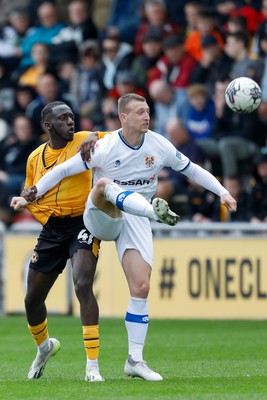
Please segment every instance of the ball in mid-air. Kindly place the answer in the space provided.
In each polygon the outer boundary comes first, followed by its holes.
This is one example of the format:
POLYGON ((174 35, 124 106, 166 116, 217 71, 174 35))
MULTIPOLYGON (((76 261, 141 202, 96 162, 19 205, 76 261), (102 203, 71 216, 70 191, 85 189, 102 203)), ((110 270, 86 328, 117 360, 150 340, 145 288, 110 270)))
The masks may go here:
POLYGON ((253 79, 246 77, 241 77, 233 80, 229 83, 225 91, 225 99, 227 104, 232 111, 245 114, 251 113, 256 110, 259 106, 261 102, 261 91, 260 87, 253 79))

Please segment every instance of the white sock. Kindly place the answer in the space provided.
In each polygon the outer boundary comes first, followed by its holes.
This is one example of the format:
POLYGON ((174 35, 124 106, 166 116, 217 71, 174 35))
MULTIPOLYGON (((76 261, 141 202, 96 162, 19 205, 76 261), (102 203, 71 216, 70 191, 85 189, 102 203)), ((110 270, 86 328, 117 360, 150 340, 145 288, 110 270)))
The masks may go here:
POLYGON ((104 192, 105 198, 121 210, 127 213, 139 216, 146 217, 151 219, 158 220, 157 216, 154 212, 153 207, 143 196, 136 192, 128 190, 124 192, 117 184, 112 182, 112 183, 106 185, 104 192))
POLYGON ((92 368, 98 370, 99 372, 98 358, 94 359, 91 359, 87 358, 87 362, 86 367, 90 369, 92 368))
POLYGON ((38 352, 41 353, 47 353, 50 349, 51 346, 50 343, 49 337, 41 343, 38 347, 38 352))
POLYGON ((130 302, 127 309, 125 320, 125 325, 127 330, 128 336, 128 343, 129 349, 128 353, 132 356, 133 360, 138 361, 143 361, 143 350, 146 338, 148 327, 149 318, 148 317, 148 303, 147 299, 131 297, 130 302))

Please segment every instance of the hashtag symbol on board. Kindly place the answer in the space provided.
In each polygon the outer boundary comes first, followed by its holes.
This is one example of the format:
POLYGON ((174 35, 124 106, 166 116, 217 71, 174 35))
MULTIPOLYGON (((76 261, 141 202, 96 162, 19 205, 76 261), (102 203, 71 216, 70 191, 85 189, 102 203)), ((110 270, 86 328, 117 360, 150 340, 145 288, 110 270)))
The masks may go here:
POLYGON ((164 259, 163 261, 163 265, 161 269, 161 274, 160 291, 160 295, 162 298, 166 296, 170 298, 171 298, 172 294, 172 291, 175 285, 173 279, 176 272, 174 265, 174 259, 164 259))

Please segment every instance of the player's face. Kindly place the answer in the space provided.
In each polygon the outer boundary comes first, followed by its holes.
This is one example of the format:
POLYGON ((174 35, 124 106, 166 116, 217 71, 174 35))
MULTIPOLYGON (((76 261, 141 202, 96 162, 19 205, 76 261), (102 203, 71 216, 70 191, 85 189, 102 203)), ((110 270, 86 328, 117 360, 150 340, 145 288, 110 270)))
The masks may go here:
POLYGON ((123 124, 127 129, 129 131, 141 133, 146 133, 149 127, 150 117, 150 111, 148 106, 146 102, 142 102, 133 100, 133 101, 129 103, 128 107, 128 111, 126 113, 122 113, 121 117, 122 117, 123 124))
POLYGON ((74 116, 73 112, 68 106, 64 105, 60 105, 53 108, 52 113, 50 120, 50 129, 49 131, 51 139, 59 141, 68 142, 73 140, 73 136, 75 131, 74 116))

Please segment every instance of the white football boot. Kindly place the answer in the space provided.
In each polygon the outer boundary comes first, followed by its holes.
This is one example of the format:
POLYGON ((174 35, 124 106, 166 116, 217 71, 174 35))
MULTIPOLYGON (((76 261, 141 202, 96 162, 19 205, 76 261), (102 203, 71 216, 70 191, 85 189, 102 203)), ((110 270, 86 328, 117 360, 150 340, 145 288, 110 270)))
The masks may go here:
POLYGON ((42 353, 41 354, 38 350, 36 357, 33 362, 30 368, 28 375, 28 379, 39 379, 43 374, 45 366, 50 357, 55 355, 60 349, 60 343, 57 339, 53 338, 49 338, 50 345, 50 349, 48 352, 42 353))
POLYGON ((144 361, 134 361, 130 355, 129 354, 124 367, 124 371, 128 376, 133 377, 139 377, 147 381, 159 381, 163 380, 163 377, 158 373, 154 371, 148 367, 146 362, 144 361))
POLYGON ((180 216, 170 210, 168 203, 164 199, 158 198, 154 198, 152 202, 153 209, 155 213, 159 220, 160 221, 164 223, 172 226, 176 225, 179 220, 180 220, 180 216))
POLYGON ((88 368, 87 366, 86 370, 85 381, 92 382, 102 382, 106 380, 101 376, 99 371, 98 368, 88 368))

